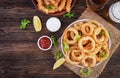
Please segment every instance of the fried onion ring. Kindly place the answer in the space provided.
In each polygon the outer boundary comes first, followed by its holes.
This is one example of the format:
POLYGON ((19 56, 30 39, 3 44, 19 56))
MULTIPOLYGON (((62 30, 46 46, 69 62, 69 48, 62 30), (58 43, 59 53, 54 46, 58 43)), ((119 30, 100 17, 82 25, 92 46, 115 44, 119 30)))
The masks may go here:
POLYGON ((97 52, 101 49, 101 45, 96 44, 95 47, 96 48, 92 51, 87 54, 94 54, 99 53, 97 52))
POLYGON ((103 46, 102 46, 100 50, 96 53, 96 57, 97 61, 101 61, 100 62, 106 59, 107 59, 107 58, 109 55, 110 54, 109 51, 108 47, 105 45, 103 46))
POLYGON ((70 37, 70 36, 69 34, 68 36, 69 32, 74 32, 75 36, 79 35, 78 34, 78 32, 75 28, 71 27, 69 28, 66 30, 65 29, 64 36, 64 40, 69 44, 74 44, 78 41, 74 38, 72 39, 73 38, 69 39, 70 37))
POLYGON ((83 51, 84 52, 88 52, 86 53, 93 51, 95 48, 95 42, 92 37, 88 37, 90 36, 86 37, 82 37, 78 42, 78 45, 79 49, 83 51))
POLYGON ((91 21, 87 22, 93 24, 94 27, 101 27, 100 23, 94 20, 89 20, 91 21))
POLYGON ((83 22, 79 22, 75 24, 74 23, 74 28, 75 28, 80 31, 81 31, 81 27, 83 24, 83 22))
POLYGON ((104 27, 99 27, 94 30, 93 37, 96 42, 96 43, 101 44, 106 44, 108 41, 108 35, 109 37, 108 32, 104 27))
POLYGON ((95 66, 96 62, 96 60, 95 55, 88 55, 90 56, 86 55, 82 60, 82 65, 86 67, 91 67, 95 66))
POLYGON ((70 32, 70 36, 73 40, 75 36, 74 32, 70 32))
POLYGON ((66 55, 65 59, 66 57, 66 62, 67 62, 74 65, 78 65, 79 63, 79 61, 74 61, 76 60, 71 59, 71 51, 73 50, 69 50, 69 53, 68 51, 66 55))
POLYGON ((90 23, 86 23, 81 26, 81 31, 84 35, 88 35, 88 36, 93 34, 94 29, 94 25, 90 23))
POLYGON ((82 51, 78 50, 73 50, 71 53, 71 58, 73 58, 75 60, 79 61, 84 57, 84 53, 82 51))

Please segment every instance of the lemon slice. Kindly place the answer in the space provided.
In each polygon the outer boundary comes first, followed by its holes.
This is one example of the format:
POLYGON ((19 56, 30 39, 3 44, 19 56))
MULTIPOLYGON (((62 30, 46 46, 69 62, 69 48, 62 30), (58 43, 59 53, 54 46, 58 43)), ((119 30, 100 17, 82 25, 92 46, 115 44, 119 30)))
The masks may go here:
POLYGON ((61 66, 65 61, 65 59, 63 58, 59 58, 61 59, 57 60, 53 67, 53 71, 54 70, 61 66))
POLYGON ((41 21, 39 17, 38 16, 34 16, 33 19, 33 24, 36 32, 37 32, 41 31, 42 27, 41 21))

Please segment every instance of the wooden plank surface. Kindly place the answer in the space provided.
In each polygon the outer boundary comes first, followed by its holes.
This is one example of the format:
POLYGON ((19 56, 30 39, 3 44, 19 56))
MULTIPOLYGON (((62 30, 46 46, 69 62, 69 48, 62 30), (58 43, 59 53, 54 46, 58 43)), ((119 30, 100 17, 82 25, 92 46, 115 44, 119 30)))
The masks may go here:
MULTIPOLYGON (((61 17, 63 16, 58 16, 62 23, 62 27, 59 31, 55 33, 51 33, 46 29, 45 24, 48 18, 51 17, 40 13, 34 7, 31 1, 32 0, 0 0, 0 78, 62 78, 60 77, 67 78, 78 78, 78 76, 76 75, 71 71, 65 67, 63 66, 53 72, 52 67, 55 61, 51 52, 52 51, 44 52, 40 50, 39 49, 36 44, 38 38, 42 35, 54 35, 58 38, 60 37, 63 31, 66 27, 69 24, 77 19, 82 14, 86 7, 86 5, 85 0, 77 0, 76 4, 72 11, 75 12, 75 17, 71 19, 65 18, 61 17), (31 22, 34 15, 38 15, 41 19, 43 24, 43 28, 41 32, 37 33, 35 32, 32 24, 25 30, 20 30, 19 28, 20 20, 24 18, 27 18, 31 20, 31 22)), ((120 57, 119 59, 120 53, 120 45, 119 47, 114 54, 107 65, 105 69, 99 78, 119 78, 120 74, 120 57)), ((103 15, 105 10, 108 9, 111 4, 120 0, 110 0, 108 4, 105 7, 105 9, 98 12, 97 13, 103 17, 104 18, 105 18, 103 15)), ((120 24, 111 23, 114 25, 119 29, 120 29, 120 24)))

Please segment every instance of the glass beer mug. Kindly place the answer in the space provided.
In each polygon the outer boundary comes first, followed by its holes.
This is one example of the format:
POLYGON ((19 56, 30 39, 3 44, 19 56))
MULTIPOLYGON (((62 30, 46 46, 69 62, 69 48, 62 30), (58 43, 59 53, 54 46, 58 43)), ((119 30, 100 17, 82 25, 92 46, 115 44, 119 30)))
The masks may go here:
POLYGON ((92 10, 97 11, 95 10, 99 10, 103 8, 104 8, 104 7, 107 3, 109 0, 86 0, 87 6, 91 8, 92 10))
POLYGON ((116 23, 120 23, 120 1, 117 2, 112 4, 109 9, 109 18, 116 23))

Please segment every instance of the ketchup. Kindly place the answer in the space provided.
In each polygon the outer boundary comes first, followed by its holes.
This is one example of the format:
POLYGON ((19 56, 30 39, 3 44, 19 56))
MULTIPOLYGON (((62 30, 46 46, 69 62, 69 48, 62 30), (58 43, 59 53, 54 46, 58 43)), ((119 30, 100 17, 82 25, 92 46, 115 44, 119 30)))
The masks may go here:
POLYGON ((41 48, 46 49, 50 47, 51 43, 50 39, 46 37, 44 37, 40 39, 39 44, 41 48))

